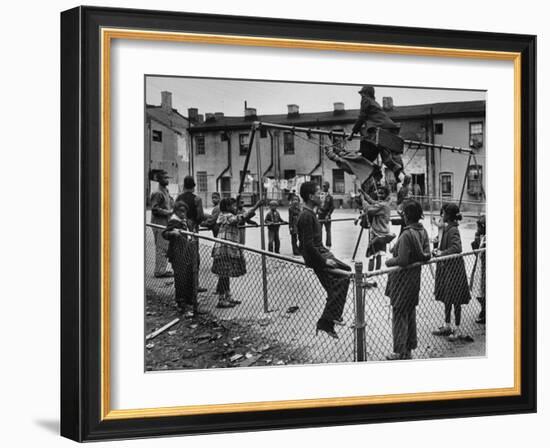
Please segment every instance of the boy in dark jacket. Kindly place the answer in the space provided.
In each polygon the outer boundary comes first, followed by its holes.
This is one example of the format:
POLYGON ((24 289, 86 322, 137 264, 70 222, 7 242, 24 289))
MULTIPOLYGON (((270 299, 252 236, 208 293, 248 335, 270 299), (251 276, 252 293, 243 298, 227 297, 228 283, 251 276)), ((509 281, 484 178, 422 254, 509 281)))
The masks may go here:
POLYGON ((325 227, 326 233, 326 247, 330 248, 332 244, 331 239, 331 220, 332 214, 334 210, 334 201, 332 196, 330 193, 330 183, 326 181, 323 184, 323 197, 317 209, 317 216, 320 221, 322 221, 322 225, 325 227))
POLYGON ((343 324, 342 317, 350 281, 350 277, 345 271, 351 271, 350 267, 336 258, 322 243, 321 225, 313 209, 321 205, 321 201, 318 184, 312 182, 304 182, 300 188, 300 195, 305 204, 298 218, 297 227, 301 253, 307 266, 313 269, 321 284, 327 293, 326 305, 316 327, 317 331, 321 330, 334 339, 339 337, 334 329, 334 323, 343 324), (334 271, 336 269, 340 270, 341 274, 334 271))
MULTIPOLYGON (((412 350, 417 348, 416 306, 418 306, 421 277, 421 266, 412 268, 404 269, 392 272, 388 276, 387 286, 385 294, 390 298, 392 309, 393 353, 387 356, 387 360, 412 359, 412 350)), ((398 266, 404 268, 414 263, 427 261, 431 258, 430 251, 429 238, 427 232, 419 221, 423 216, 422 206, 416 201, 408 199, 403 205, 403 214, 406 226, 392 249, 392 257, 385 262, 388 267, 398 266)))
POLYGON ((270 211, 266 215, 265 220, 265 224, 268 228, 268 251, 277 253, 278 255, 280 252, 280 238, 279 233, 280 225, 284 222, 281 217, 279 212, 277 210, 278 202, 274 200, 269 203, 270 211))

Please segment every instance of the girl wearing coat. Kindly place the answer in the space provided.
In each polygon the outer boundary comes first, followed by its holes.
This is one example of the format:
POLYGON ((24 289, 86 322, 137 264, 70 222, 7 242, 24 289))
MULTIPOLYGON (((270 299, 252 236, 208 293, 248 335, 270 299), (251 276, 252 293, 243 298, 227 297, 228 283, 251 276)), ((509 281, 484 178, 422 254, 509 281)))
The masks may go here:
MULTIPOLYGON (((444 324, 432 333, 439 336, 448 336, 451 341, 467 338, 462 332, 460 327, 461 321, 461 309, 462 305, 468 304, 471 299, 464 261, 460 256, 436 264, 435 299, 444 304, 444 324), (454 309, 454 329, 451 325, 451 313, 454 309)), ((445 225, 439 243, 439 249, 434 249, 433 256, 438 257, 461 253, 462 249, 460 233, 458 227, 458 223, 462 218, 457 205, 450 203, 444 208, 443 219, 445 225)))
POLYGON ((390 298, 392 309, 393 353, 385 357, 389 360, 412 359, 412 352, 417 346, 416 308, 419 302, 419 296, 421 277, 421 266, 410 268, 406 267, 414 263, 427 261, 431 258, 429 240, 427 232, 419 221, 423 216, 422 206, 416 200, 405 200, 402 208, 405 224, 402 232, 392 250, 393 257, 385 261, 388 267, 397 266, 405 268, 389 273, 385 294, 390 298))
MULTIPOLYGON (((216 242, 212 251, 213 262, 211 272, 219 276, 217 290, 219 294, 218 308, 231 308, 241 303, 241 302, 232 298, 230 290, 230 278, 243 276, 246 272, 246 264, 244 255, 242 249, 234 246, 226 245, 220 242, 216 242)), ((217 220, 217 224, 219 227, 218 238, 236 243, 241 243, 241 234, 239 226, 242 225, 255 214, 255 210, 262 204, 259 200, 251 209, 243 213, 237 213, 237 201, 233 198, 223 198, 220 203, 220 213, 217 220)))

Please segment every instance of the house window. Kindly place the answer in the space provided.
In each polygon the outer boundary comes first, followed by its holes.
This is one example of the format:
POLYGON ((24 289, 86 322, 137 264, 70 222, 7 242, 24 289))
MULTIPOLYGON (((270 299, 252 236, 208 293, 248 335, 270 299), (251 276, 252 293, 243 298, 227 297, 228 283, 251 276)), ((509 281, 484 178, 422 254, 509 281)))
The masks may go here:
POLYGON ((204 155, 205 153, 205 139, 204 135, 200 135, 196 136, 196 154, 199 155, 204 155))
POLYGON ((443 123, 435 123, 434 126, 434 134, 443 134, 443 123))
POLYGON ((247 155, 248 152, 249 134, 243 133, 244 134, 239 134, 239 154, 242 155, 247 155))
POLYGON ((470 165, 468 169, 467 181, 468 195, 479 196, 482 194, 483 186, 482 188, 483 174, 483 167, 480 165, 470 165))
POLYGON ((469 126, 469 145, 471 148, 478 149, 483 146, 483 122, 472 122, 469 126))
POLYGON ((345 193, 345 180, 344 171, 341 169, 334 169, 332 170, 333 176, 333 193, 337 194, 341 194, 345 193))
POLYGON ((441 195, 444 196, 448 197, 452 197, 453 193, 453 174, 451 173, 440 173, 440 187, 441 195))
POLYGON ((292 170, 292 169, 290 170, 284 170, 284 179, 286 179, 286 180, 294 178, 296 175, 296 170, 292 170))
POLYGON ((294 144, 294 135, 290 132, 285 132, 284 135, 284 154, 293 154, 295 153, 294 144))
POLYGON ((312 175, 310 179, 311 179, 311 182, 313 182, 319 186, 320 187, 321 187, 322 181, 322 176, 320 175, 312 175))
POLYGON ((207 172, 205 171, 197 171, 197 182, 198 192, 206 192, 208 191, 207 172))
POLYGON ((153 130, 152 133, 152 140, 156 142, 162 142, 162 131, 157 130, 153 130))

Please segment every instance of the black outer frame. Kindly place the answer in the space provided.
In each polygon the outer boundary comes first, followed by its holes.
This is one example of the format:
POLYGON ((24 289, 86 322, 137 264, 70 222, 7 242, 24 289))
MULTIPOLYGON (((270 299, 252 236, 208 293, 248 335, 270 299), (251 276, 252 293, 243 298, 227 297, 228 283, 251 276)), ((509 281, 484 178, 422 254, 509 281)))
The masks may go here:
POLYGON ((61 435, 79 441, 305 427, 536 412, 536 96, 536 36, 479 32, 248 17, 89 7, 78 7, 61 13, 61 345, 61 435), (135 29, 242 35, 265 37, 306 39, 516 52, 521 52, 521 196, 522 206, 521 227, 521 395, 517 396, 321 408, 118 420, 100 420, 100 349, 101 270, 100 233, 101 229, 100 122, 101 87, 100 82, 100 27, 117 27, 135 29))

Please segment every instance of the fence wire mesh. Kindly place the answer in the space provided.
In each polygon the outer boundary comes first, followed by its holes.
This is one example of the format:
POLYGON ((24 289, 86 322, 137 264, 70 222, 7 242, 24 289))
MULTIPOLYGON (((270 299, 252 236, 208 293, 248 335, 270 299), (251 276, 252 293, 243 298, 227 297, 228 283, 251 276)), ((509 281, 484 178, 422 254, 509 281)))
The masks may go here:
POLYGON ((414 358, 430 358, 464 356, 464 345, 477 341, 483 343, 474 345, 471 355, 483 356, 485 352, 485 326, 475 321, 480 317, 481 304, 485 299, 485 248, 479 251, 436 258, 425 264, 406 268, 395 268, 364 274, 364 280, 377 285, 364 288, 366 314, 365 319, 367 356, 367 360, 383 360, 390 353, 411 350, 414 358), (414 326, 413 314, 417 318, 414 326))
MULTIPOLYGON (((416 341, 411 341, 413 358, 427 358, 484 355, 485 326, 475 323, 481 309, 479 298, 484 298, 485 250, 433 259, 428 263, 411 268, 394 268, 371 272, 349 273, 349 285, 342 317, 344 325, 335 327, 339 337, 335 340, 322 332, 316 333, 316 324, 325 306, 327 294, 318 277, 301 260, 223 243, 203 233, 199 236, 186 235, 173 244, 174 252, 169 254, 169 241, 162 236, 163 229, 148 225, 146 229, 145 306, 145 330, 147 336, 168 324, 174 324, 156 336, 146 339, 145 358, 147 370, 212 368, 344 362, 385 360, 408 337, 403 325, 392 326, 392 322, 403 318, 403 313, 395 315, 390 296, 401 300, 398 310, 415 303, 416 341), (451 341, 446 335, 433 335, 445 322, 445 302, 461 301, 460 338, 451 341), (224 293, 230 294, 226 299, 242 303, 224 303, 224 293), (175 277, 166 276, 165 271, 174 271, 175 277), (469 344, 476 349, 469 351, 463 348, 469 344), (471 344, 472 340, 483 344, 471 344)), ((451 328, 455 326, 455 310, 451 308, 451 328)))
POLYGON ((169 246, 162 237, 162 230, 148 226, 146 232, 146 270, 145 274, 146 300, 146 334, 150 333, 177 317, 181 320, 169 330, 146 342, 146 370, 299 364, 355 361, 355 335, 354 328, 355 310, 353 281, 348 287, 343 314, 343 326, 336 327, 340 338, 334 339, 322 332, 316 333, 316 324, 325 306, 327 294, 313 271, 305 266, 300 260, 287 259, 218 243, 203 237, 182 236, 179 247, 179 256, 171 254, 173 278, 161 275, 168 268, 165 254, 169 246), (222 298, 229 291, 231 300, 242 302, 226 309, 222 298))

